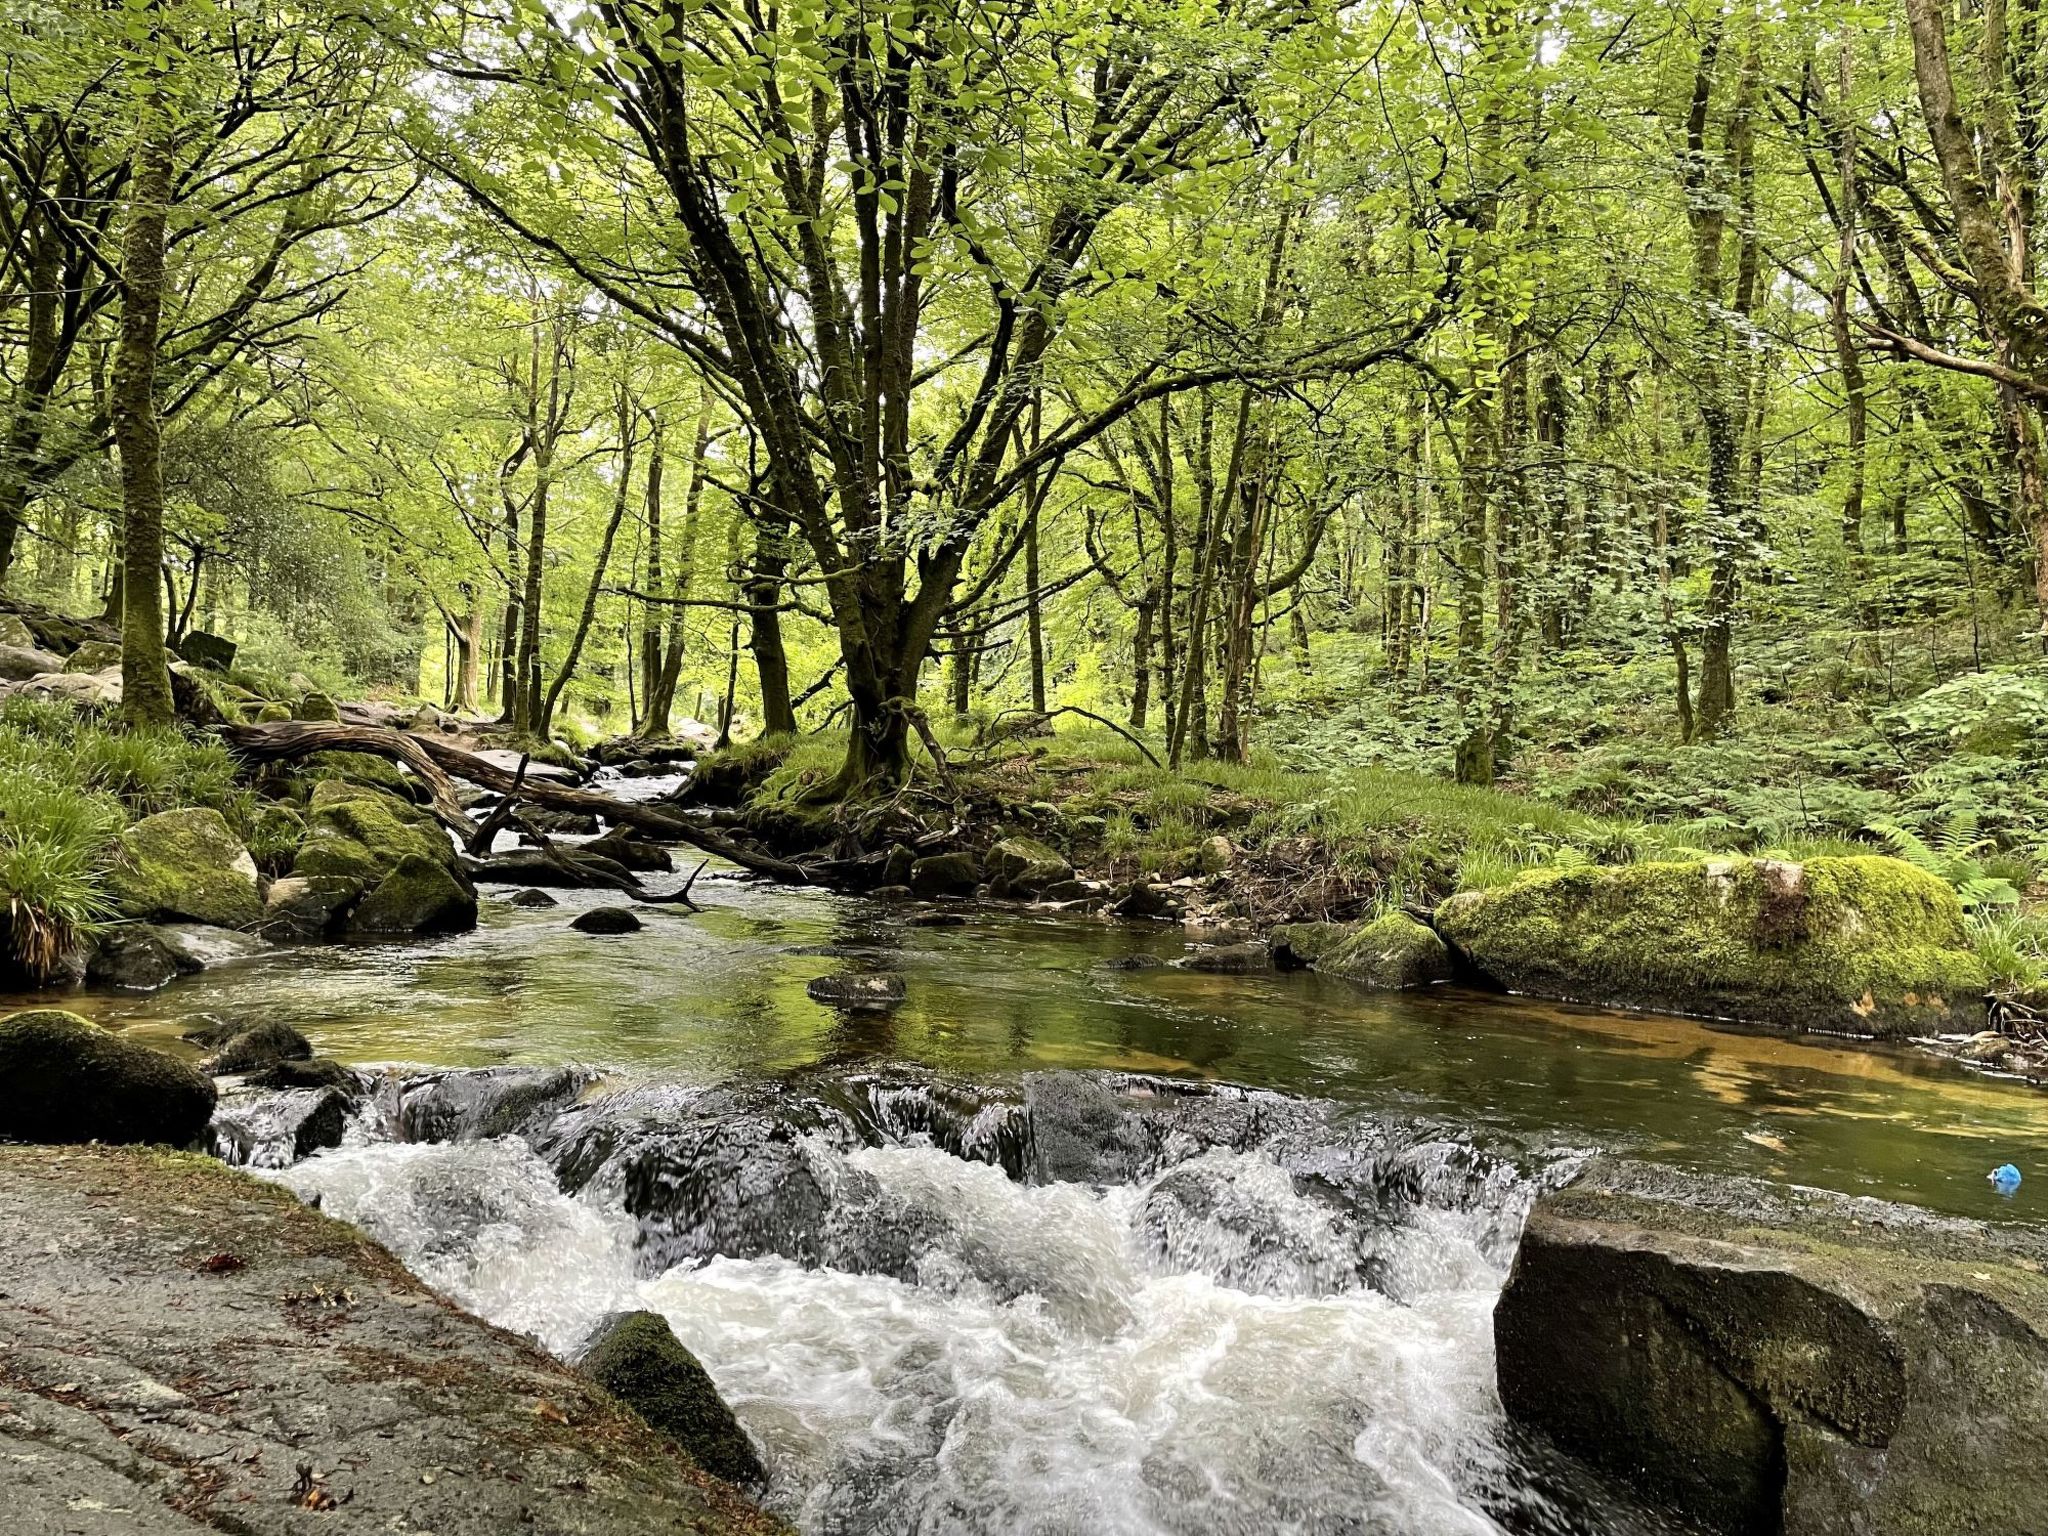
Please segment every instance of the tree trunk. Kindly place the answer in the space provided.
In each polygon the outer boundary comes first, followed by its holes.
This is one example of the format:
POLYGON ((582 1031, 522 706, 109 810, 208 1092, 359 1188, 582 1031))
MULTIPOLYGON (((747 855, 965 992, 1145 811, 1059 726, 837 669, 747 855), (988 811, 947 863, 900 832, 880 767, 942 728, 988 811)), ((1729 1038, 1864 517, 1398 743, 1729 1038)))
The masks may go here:
POLYGON ((618 417, 621 445, 618 482, 609 518, 598 549, 576 629, 557 675, 549 686, 537 717, 536 734, 548 734, 560 699, 576 669, 595 614, 615 539, 629 504, 634 456, 633 413, 628 395, 622 385, 618 417))
POLYGON ((122 258, 122 313, 112 384, 113 433, 120 464, 123 497, 124 601, 122 621, 122 717, 134 726, 160 726, 172 723, 175 713, 166 649, 163 586, 163 492, 160 427, 155 396, 155 375, 164 287, 167 213, 172 191, 171 147, 158 88, 153 81, 142 105, 142 126, 130 185, 131 209, 122 258))
POLYGON ((790 688, 788 661, 781 630, 779 605, 783 574, 789 561, 785 548, 786 528, 757 520, 751 576, 744 589, 749 613, 749 644, 755 660, 762 706, 762 732, 766 735, 793 735, 797 729, 790 688))

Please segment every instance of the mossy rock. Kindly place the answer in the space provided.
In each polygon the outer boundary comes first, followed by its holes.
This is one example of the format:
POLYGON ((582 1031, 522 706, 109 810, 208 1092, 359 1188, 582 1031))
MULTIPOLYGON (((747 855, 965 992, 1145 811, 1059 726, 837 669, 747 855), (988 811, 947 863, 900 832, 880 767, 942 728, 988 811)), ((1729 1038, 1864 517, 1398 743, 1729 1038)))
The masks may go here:
POLYGON ((335 875, 294 875, 274 880, 266 894, 266 921, 293 936, 314 937, 328 930, 363 892, 363 881, 352 877, 335 875))
POLYGON ((316 691, 306 693, 297 703, 293 711, 293 719, 309 722, 336 722, 340 719, 337 705, 332 698, 316 691))
POLYGON ((267 700, 255 710, 254 719, 257 723, 275 723, 288 721, 293 718, 290 706, 278 700, 267 700))
POLYGON ((970 852, 957 851, 928 856, 917 860, 912 868, 910 884, 913 891, 920 896, 970 895, 981 882, 983 873, 981 863, 970 852))
POLYGON ((295 876, 343 876, 372 888, 408 857, 416 857, 453 869, 454 852, 445 832, 429 813, 408 801, 369 787, 338 780, 323 780, 314 787, 307 806, 308 835, 293 862, 295 876))
POLYGON ((316 780, 333 779, 382 791, 408 801, 416 801, 416 781, 403 772, 395 762, 376 754, 350 751, 329 751, 309 755, 304 761, 303 772, 316 780))
POLYGON ((1073 867, 1058 851, 1042 841, 1027 836, 1012 836, 1000 840, 989 849, 985 859, 986 870, 991 880, 1004 890, 1027 895, 1037 895, 1048 887, 1072 878, 1073 867))
POLYGON ((217 810, 195 807, 158 813, 134 824, 121 835, 119 860, 108 876, 108 886, 123 915, 143 919, 183 919, 219 927, 251 927, 262 920, 263 906, 257 890, 257 869, 254 859, 217 810))
POLYGON ((641 1311, 610 1315, 595 1330, 579 1362, 582 1371, 615 1398, 633 1410, 655 1430, 673 1440, 706 1472, 735 1484, 758 1486, 767 1480, 757 1452, 697 1358, 676 1339, 666 1320, 655 1313, 641 1311))
POLYGON ((1945 882, 1898 859, 1865 856, 1807 861, 1725 859, 1537 872, 1495 889, 1453 896, 1436 911, 1436 928, 1475 969, 1511 991, 1600 1004, 1732 1018, 1802 1029, 1895 1036, 1979 1027, 1988 977, 1970 947, 1961 904, 1945 882))
POLYGON ((217 1096, 211 1078, 166 1053, 131 1042, 67 1011, 50 1009, 17 1013, 0 1020, 0 1137, 38 1143, 152 1143, 183 1147, 203 1142, 217 1096))
POLYGON ((1405 990, 1429 986, 1450 979, 1453 967, 1449 948, 1435 932, 1406 913, 1392 912, 1363 924, 1312 923, 1284 925, 1270 935, 1276 963, 1285 969, 1307 968, 1380 990, 1405 990))
POLYGON ((441 933, 463 931, 475 927, 478 907, 475 889, 463 875, 442 862, 418 855, 406 855, 381 879, 349 916, 347 926, 351 933, 366 934, 441 933))
POLYGON ((115 642, 95 639, 83 641, 67 658, 63 671, 70 673, 96 673, 121 664, 122 654, 120 645, 115 642))
POLYGON ((258 1071, 284 1061, 309 1061, 314 1053, 310 1042, 298 1030, 280 1021, 269 1020, 238 1030, 223 1043, 208 1064, 215 1075, 236 1074, 258 1071))

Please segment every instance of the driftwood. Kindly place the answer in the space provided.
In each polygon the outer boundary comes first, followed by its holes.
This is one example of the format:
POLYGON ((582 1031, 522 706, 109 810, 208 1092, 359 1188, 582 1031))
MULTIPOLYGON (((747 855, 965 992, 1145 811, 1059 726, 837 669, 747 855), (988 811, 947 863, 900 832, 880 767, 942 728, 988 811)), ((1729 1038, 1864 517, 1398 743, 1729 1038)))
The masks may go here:
POLYGON ((596 814, 614 823, 634 826, 662 840, 680 842, 754 872, 792 883, 811 883, 811 874, 804 866, 747 849, 673 812, 653 805, 615 800, 601 793, 529 778, 499 767, 446 740, 369 726, 297 721, 220 726, 219 734, 238 754, 255 761, 282 761, 330 750, 370 752, 398 761, 419 775, 433 797, 435 814, 467 843, 479 830, 456 802, 450 776, 458 777, 490 791, 554 809, 596 814))

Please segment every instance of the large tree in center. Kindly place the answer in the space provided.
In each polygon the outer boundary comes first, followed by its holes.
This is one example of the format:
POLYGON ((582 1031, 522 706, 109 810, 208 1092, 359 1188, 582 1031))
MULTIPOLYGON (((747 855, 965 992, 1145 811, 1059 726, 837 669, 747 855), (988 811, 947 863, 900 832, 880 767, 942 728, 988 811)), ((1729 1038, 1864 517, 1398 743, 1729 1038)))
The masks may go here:
POLYGON ((757 514, 792 528, 839 635, 854 728, 839 791, 898 781, 908 771, 919 675, 978 527, 1020 487, 1145 402, 1208 382, 1295 379, 1396 357, 1431 321, 1437 286, 1400 296, 1389 317, 1247 347, 1204 320, 1204 297, 1233 235, 1230 218, 1336 97, 1318 81, 1356 78, 1364 47, 1320 0, 1200 0, 1157 6, 807 0, 795 5, 605 0, 576 11, 517 0, 498 36, 430 39, 452 78, 475 83, 471 116, 422 128, 429 157, 479 201, 690 356, 748 425, 766 458, 757 514), (1156 319, 1146 351, 1091 358, 1100 389, 1083 402, 1042 387, 1060 349, 1086 349, 1101 305, 1151 307, 1156 319), (1192 217, 1202 236, 1170 247, 1153 237, 1161 209, 1192 217))

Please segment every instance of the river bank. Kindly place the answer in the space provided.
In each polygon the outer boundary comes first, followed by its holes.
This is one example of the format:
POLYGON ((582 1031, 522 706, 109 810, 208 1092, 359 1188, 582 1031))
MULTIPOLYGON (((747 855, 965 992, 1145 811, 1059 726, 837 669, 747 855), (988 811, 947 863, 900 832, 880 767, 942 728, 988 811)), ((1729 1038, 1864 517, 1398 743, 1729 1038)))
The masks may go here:
POLYGON ((479 1321, 427 1288, 379 1245, 274 1186, 228 1170, 210 1158, 133 1149, 0 1147, 0 1496, 9 1529, 131 1536, 221 1527, 254 1536, 305 1531, 309 1511, 325 1515, 324 1530, 431 1530, 442 1536, 500 1536, 511 1529, 634 1536, 657 1528, 722 1536, 770 1536, 783 1527, 677 1457, 672 1447, 579 1376, 521 1339, 479 1321))

